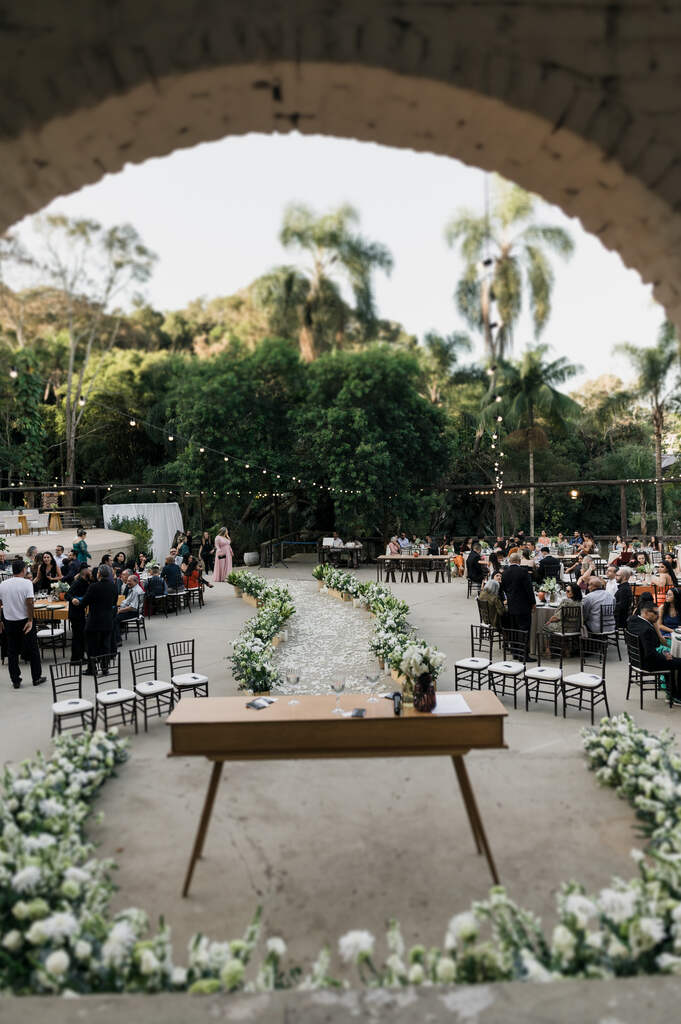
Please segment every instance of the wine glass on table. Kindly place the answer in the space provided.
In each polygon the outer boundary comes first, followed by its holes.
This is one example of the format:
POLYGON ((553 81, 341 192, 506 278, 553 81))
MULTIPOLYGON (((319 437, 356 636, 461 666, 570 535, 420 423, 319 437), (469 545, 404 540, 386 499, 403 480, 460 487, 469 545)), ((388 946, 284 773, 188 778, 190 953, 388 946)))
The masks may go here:
MULTIPOLYGON (((293 687, 294 691, 298 684, 301 677, 296 673, 292 671, 286 672, 286 679, 288 686, 293 687)), ((288 701, 288 705, 296 705, 300 703, 298 699, 294 698, 288 701)))
POLYGON ((336 704, 332 712, 334 714, 344 714, 340 706, 340 697, 345 689, 345 679, 334 679, 331 684, 331 688, 336 696, 336 704))
POLYGON ((368 698, 368 703, 378 703, 379 701, 374 692, 380 679, 380 674, 376 672, 374 673, 367 673, 366 678, 372 695, 368 698))

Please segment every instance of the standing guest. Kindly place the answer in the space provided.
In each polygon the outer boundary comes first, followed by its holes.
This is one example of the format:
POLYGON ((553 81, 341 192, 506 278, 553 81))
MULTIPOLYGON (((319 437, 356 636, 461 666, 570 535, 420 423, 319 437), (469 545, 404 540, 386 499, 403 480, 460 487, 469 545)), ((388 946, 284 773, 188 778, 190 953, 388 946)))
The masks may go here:
POLYGON ((71 584, 80 570, 82 564, 78 559, 75 552, 72 549, 64 559, 61 570, 64 581, 71 584))
POLYGON ((590 634, 614 633, 616 628, 615 621, 615 607, 614 598, 606 592, 603 580, 593 575, 588 581, 587 592, 582 603, 584 622, 590 634))
POLYGON ((161 572, 161 576, 165 581, 169 590, 177 590, 182 589, 183 583, 181 569, 176 563, 175 559, 171 553, 165 560, 165 564, 161 572))
POLYGON ((177 546, 177 554, 181 557, 183 561, 189 557, 190 551, 190 547, 187 542, 187 538, 185 534, 182 535, 177 546))
POLYGON ((560 580, 561 572, 561 564, 559 559, 554 556, 550 555, 550 549, 545 546, 542 549, 542 557, 536 572, 536 581, 539 585, 548 579, 560 580))
POLYGON ((639 605, 639 611, 628 619, 626 626, 627 630, 638 637, 641 653, 641 663, 644 670, 669 672, 671 687, 668 691, 674 703, 679 705, 679 674, 681 670, 681 658, 672 658, 671 654, 659 654, 658 649, 660 639, 656 626, 658 618, 658 609, 654 604, 645 602, 639 605))
POLYGON ((614 598, 619 586, 618 578, 617 580, 618 571, 617 567, 611 564, 606 568, 606 577, 605 588, 606 592, 614 598))
POLYGON ((193 550, 193 534, 191 530, 192 529, 188 529, 185 534, 185 541, 188 548, 188 552, 190 556, 193 550))
POLYGON ((208 531, 204 531, 201 538, 199 553, 199 558, 203 561, 207 572, 213 572, 214 562, 215 547, 208 531))
POLYGON ((34 592, 46 591, 50 590, 52 583, 56 582, 61 579, 61 572, 51 552, 44 552, 41 557, 36 574, 33 580, 34 592))
POLYGON ((233 555, 229 535, 226 527, 222 527, 215 538, 215 548, 216 552, 215 567, 213 577, 213 582, 224 582, 229 574, 232 570, 232 563, 233 555))
POLYGON ((63 562, 65 561, 64 548, 62 545, 57 545, 55 548, 55 553, 54 558, 57 565, 61 572, 63 562))
POLYGON ((79 602, 85 596, 92 580, 92 573, 90 567, 82 565, 66 596, 68 604, 68 616, 70 621, 72 637, 71 658, 71 664, 77 664, 83 662, 85 654, 85 610, 79 602), (72 599, 79 599, 77 605, 72 599))
POLYGON ((36 552, 32 564, 27 569, 27 577, 34 581, 36 580, 39 573, 42 562, 42 553, 36 552))
POLYGON ((501 589, 506 601, 511 627, 515 629, 530 631, 532 613, 536 605, 536 601, 529 572, 520 565, 520 555, 517 551, 509 555, 509 564, 502 574, 501 589))
POLYGON ((77 532, 78 540, 74 543, 73 548, 79 561, 82 563, 87 564, 90 560, 90 555, 88 550, 86 541, 87 531, 83 529, 79 529, 77 532))
POLYGON ((503 569, 500 558, 500 553, 492 549, 488 557, 490 568, 489 572, 492 577, 503 571, 503 569))
POLYGON ((0 607, 2 614, 0 624, 6 636, 9 675, 15 689, 20 688, 22 679, 19 662, 20 654, 28 655, 33 685, 37 686, 45 682, 42 669, 34 618, 34 598, 33 585, 26 577, 26 570, 23 558, 17 556, 12 563, 12 577, 0 583, 0 607))
POLYGON ((27 549, 25 557, 32 563, 38 558, 38 548, 34 545, 30 545, 27 549))
POLYGON ((623 566, 618 569, 616 578, 618 583, 618 588, 614 596, 615 602, 615 619, 617 628, 624 628, 629 617, 633 606, 634 596, 630 584, 630 578, 633 574, 633 570, 628 566, 623 566))
POLYGON ((140 585, 139 577, 134 573, 129 575, 129 586, 127 595, 124 600, 118 608, 118 622, 125 620, 138 618, 143 613, 145 598, 145 592, 140 585))
POLYGON ((93 664, 91 659, 110 654, 116 604, 118 596, 111 569, 107 564, 99 567, 98 580, 90 584, 83 598, 74 598, 72 604, 87 610, 85 630, 87 651, 89 662, 85 674, 93 674, 93 664))

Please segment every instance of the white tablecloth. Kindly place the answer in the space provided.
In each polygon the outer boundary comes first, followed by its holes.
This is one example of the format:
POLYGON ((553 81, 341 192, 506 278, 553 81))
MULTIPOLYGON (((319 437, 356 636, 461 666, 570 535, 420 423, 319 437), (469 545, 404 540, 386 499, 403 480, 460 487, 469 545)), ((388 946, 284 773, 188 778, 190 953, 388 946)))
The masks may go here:
POLYGON ((671 649, 671 656, 677 658, 681 658, 681 637, 675 633, 672 634, 671 649))

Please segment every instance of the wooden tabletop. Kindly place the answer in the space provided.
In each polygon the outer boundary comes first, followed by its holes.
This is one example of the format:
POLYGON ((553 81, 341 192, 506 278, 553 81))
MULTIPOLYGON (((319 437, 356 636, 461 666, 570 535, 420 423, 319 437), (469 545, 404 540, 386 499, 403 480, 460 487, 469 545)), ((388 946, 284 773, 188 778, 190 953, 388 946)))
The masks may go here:
POLYGON ((377 557, 377 561, 393 560, 398 558, 413 559, 418 559, 441 560, 445 561, 451 556, 445 555, 424 555, 418 554, 418 555, 406 553, 399 553, 401 554, 387 555, 381 555, 377 557))
POLYGON ((381 697, 377 703, 368 703, 368 694, 343 694, 339 703, 343 710, 366 708, 366 718, 353 718, 332 714, 337 699, 332 695, 282 695, 266 709, 254 710, 246 706, 251 697, 245 694, 237 697, 183 698, 167 719, 171 732, 171 755, 200 755, 216 760, 298 759, 304 758, 422 756, 464 753, 473 748, 504 748, 503 720, 508 712, 491 691, 466 692, 463 696, 472 712, 458 715, 436 715, 420 713, 407 706, 400 717, 395 716, 392 702, 381 697))

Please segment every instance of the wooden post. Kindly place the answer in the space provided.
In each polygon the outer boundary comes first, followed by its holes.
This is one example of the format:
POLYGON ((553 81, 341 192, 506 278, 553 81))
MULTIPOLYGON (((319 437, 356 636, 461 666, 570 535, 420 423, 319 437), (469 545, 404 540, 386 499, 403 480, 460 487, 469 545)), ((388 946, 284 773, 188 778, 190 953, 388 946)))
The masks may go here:
POLYGON ((496 536, 501 536, 503 532, 502 515, 502 490, 495 486, 494 496, 495 516, 495 526, 496 536))
POLYGON ((628 529, 627 503, 626 492, 626 484, 620 484, 620 535, 623 539, 627 537, 628 529))

